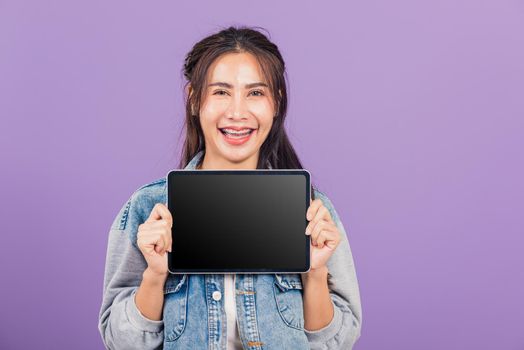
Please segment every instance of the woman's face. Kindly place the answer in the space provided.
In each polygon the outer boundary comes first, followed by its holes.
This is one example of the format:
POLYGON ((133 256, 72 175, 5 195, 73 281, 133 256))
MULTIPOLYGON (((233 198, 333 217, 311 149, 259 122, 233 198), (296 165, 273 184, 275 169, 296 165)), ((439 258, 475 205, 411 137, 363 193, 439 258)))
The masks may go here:
POLYGON ((208 69, 208 84, 204 89, 203 100, 200 111, 200 122, 204 133, 206 150, 203 167, 212 168, 256 168, 260 148, 269 133, 273 122, 274 112, 274 103, 268 84, 263 77, 260 67, 255 57, 249 53, 229 53, 218 57, 208 69))

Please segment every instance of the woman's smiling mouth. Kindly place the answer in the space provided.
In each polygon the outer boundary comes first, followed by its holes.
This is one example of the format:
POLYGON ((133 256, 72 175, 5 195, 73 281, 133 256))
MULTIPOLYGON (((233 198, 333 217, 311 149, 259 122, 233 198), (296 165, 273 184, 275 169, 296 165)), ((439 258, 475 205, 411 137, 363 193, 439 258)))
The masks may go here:
POLYGON ((231 128, 228 127, 224 128, 219 128, 220 131, 224 138, 226 142, 232 145, 241 145, 247 142, 256 131, 258 129, 246 128, 231 128))

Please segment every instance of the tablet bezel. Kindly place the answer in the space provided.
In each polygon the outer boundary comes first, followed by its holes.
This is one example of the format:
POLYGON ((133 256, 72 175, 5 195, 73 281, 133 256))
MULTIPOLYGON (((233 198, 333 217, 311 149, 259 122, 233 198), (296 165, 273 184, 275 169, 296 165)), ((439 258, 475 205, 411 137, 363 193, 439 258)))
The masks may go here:
MULTIPOLYGON (((193 174, 201 176, 210 175, 222 175, 243 173, 249 175, 265 175, 278 176, 301 175, 305 176, 306 182, 306 212, 311 202, 311 175, 309 171, 305 169, 223 169, 219 170, 201 169, 175 169, 169 171, 166 176, 166 205, 172 215, 170 197, 170 178, 179 174, 193 174)), ((306 273, 310 271, 311 265, 311 259, 310 236, 304 233, 306 249, 306 265, 307 269, 274 270, 274 269, 186 269, 173 269, 171 265, 171 255, 172 253, 168 252, 168 270, 170 274, 232 274, 239 273, 262 274, 285 273, 306 273)), ((305 230, 308 223, 305 211, 304 213, 305 230)), ((174 241, 174 230, 172 227, 171 232, 172 241, 174 241)))

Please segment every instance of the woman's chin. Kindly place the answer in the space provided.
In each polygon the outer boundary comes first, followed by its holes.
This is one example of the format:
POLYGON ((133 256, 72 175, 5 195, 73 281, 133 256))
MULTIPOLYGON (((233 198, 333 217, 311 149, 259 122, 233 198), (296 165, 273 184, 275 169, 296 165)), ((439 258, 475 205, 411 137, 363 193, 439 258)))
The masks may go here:
POLYGON ((251 150, 233 150, 235 151, 224 152, 223 157, 227 160, 232 163, 241 163, 247 161, 253 154, 254 153, 249 151, 251 150))
POLYGON ((239 164, 246 161, 256 153, 256 149, 252 147, 241 148, 235 149, 231 149, 227 147, 220 147, 220 156, 224 159, 231 163, 239 164))

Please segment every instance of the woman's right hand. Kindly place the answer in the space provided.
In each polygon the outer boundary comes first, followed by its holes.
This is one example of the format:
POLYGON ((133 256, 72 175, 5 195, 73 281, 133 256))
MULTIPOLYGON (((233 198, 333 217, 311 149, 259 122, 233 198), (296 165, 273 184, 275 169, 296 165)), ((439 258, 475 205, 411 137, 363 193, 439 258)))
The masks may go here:
POLYGON ((171 252, 172 237, 171 239, 172 216, 168 208, 163 203, 157 203, 153 208, 147 220, 138 227, 137 243, 140 250, 146 260, 149 269, 152 274, 162 278, 166 278, 168 274, 168 264, 166 251, 171 252))

